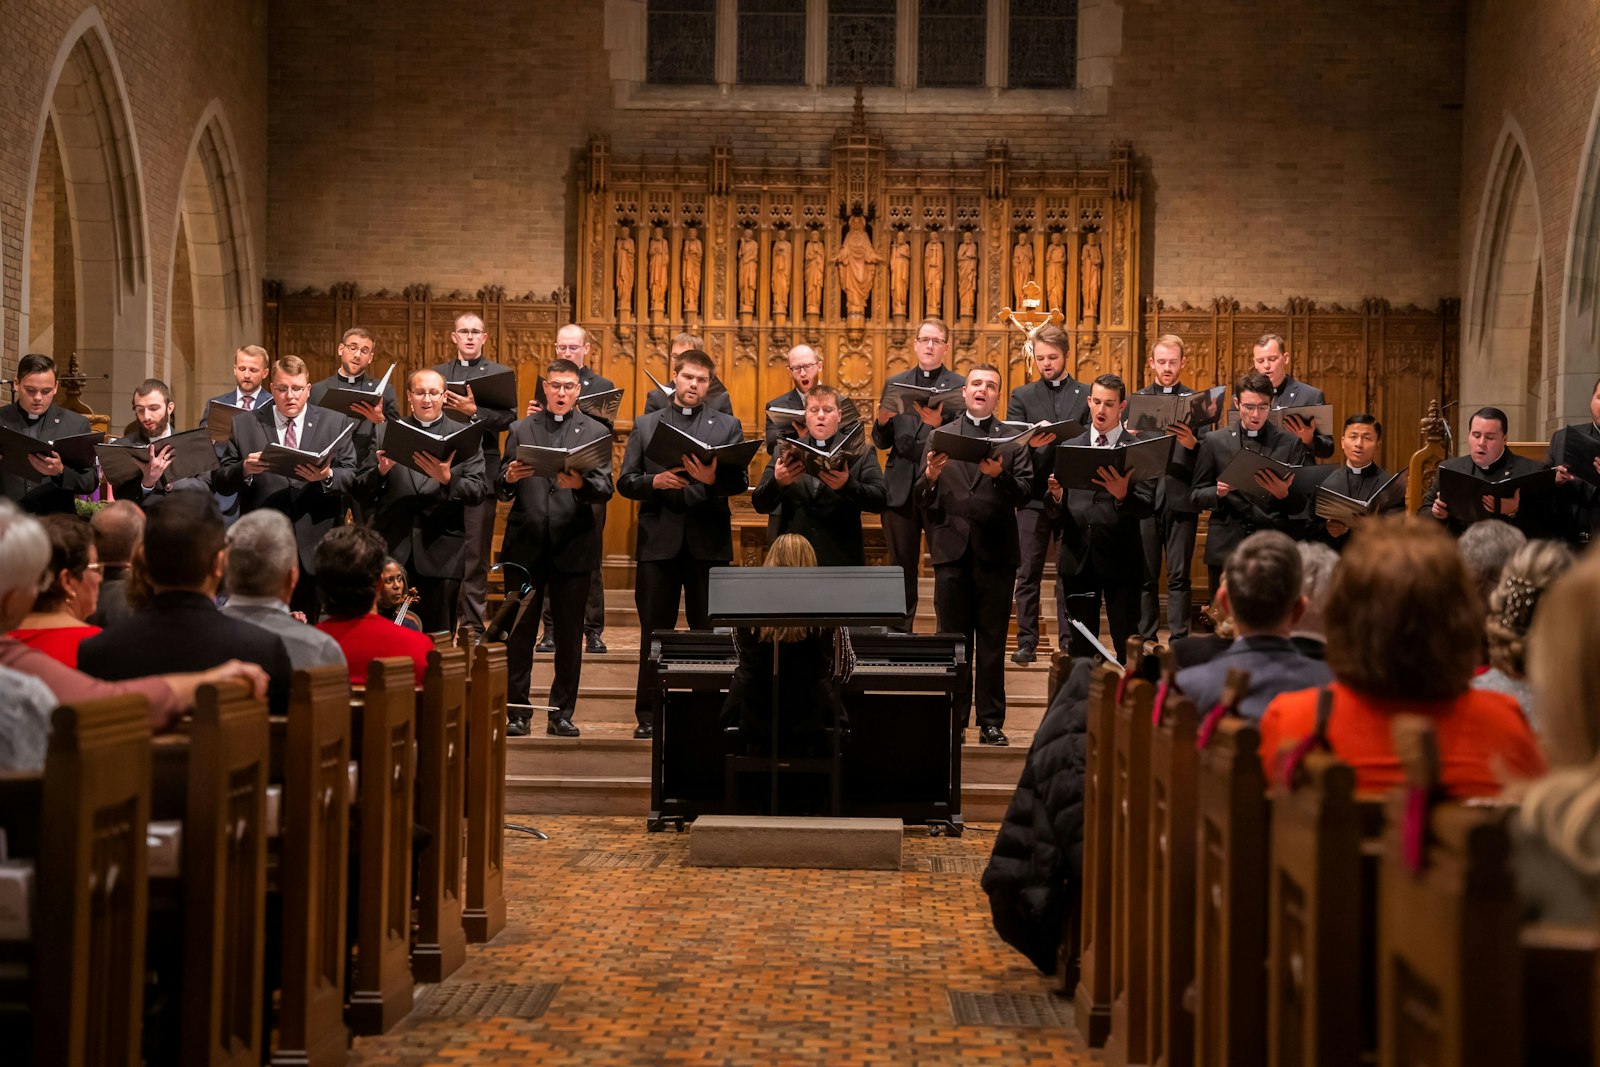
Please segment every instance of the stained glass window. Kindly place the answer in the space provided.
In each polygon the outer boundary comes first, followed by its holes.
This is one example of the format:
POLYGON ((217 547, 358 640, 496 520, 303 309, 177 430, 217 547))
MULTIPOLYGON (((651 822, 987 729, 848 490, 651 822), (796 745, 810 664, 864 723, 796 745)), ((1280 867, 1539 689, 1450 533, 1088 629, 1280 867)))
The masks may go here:
POLYGON ((981 87, 985 84, 987 9, 987 0, 919 0, 918 45, 918 83, 920 87, 959 88, 981 87))
POLYGON ((1025 89, 1063 89, 1075 86, 1076 58, 1076 0, 1009 0, 1008 87, 1025 89))
POLYGON ((737 31, 738 48, 737 79, 740 84, 763 85, 798 85, 804 82, 806 41, 806 0, 739 0, 737 31))
POLYGON ((647 0, 646 80, 656 84, 711 84, 715 81, 716 0, 647 0))
POLYGON ((895 82, 895 52, 896 0, 828 0, 827 75, 829 84, 849 86, 858 82, 870 86, 892 86, 895 82))

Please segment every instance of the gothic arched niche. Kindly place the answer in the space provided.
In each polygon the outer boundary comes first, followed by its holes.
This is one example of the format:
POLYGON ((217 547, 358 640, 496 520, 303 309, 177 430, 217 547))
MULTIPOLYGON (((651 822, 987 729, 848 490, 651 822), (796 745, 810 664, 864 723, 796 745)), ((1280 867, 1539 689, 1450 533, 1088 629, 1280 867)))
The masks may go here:
POLYGON ((1600 374, 1600 94, 1596 96, 1580 164, 1567 244, 1564 292, 1560 306, 1561 327, 1559 364, 1551 395, 1557 418, 1589 417, 1588 403, 1600 374))
POLYGON ((107 374, 110 378, 86 382, 81 400, 99 413, 123 410, 134 386, 150 373, 150 312, 147 241, 141 176, 125 88, 99 13, 90 8, 68 33, 55 63, 36 137, 23 269, 21 311, 24 343, 42 342, 63 367, 76 354, 81 371, 92 376, 107 374), (49 307, 52 320, 47 328, 36 328, 31 316, 49 307))

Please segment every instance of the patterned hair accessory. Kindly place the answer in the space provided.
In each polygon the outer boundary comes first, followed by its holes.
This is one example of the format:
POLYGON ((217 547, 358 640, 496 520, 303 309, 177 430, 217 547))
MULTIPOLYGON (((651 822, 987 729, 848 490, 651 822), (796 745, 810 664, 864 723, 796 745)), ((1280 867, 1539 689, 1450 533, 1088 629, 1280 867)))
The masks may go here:
POLYGON ((1502 602, 1499 617, 1502 625, 1513 632, 1522 633, 1528 629, 1535 609, 1543 591, 1524 577, 1514 575, 1503 578, 1502 602))

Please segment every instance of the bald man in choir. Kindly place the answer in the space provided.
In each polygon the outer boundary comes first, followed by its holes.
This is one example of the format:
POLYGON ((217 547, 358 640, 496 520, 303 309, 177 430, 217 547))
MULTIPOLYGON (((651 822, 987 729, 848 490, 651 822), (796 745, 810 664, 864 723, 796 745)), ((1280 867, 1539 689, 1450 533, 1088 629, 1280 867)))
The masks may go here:
MULTIPOLYGON (((1497 407, 1482 407, 1469 418, 1467 437, 1468 453, 1439 463, 1439 472, 1449 470, 1468 474, 1490 483, 1501 482, 1546 470, 1545 464, 1515 454, 1508 449, 1508 416, 1497 407)), ((1486 510, 1521 530, 1529 538, 1551 537, 1556 529, 1549 499, 1531 495, 1526 500, 1520 490, 1504 497, 1486 493, 1481 502, 1486 510)), ((1479 516, 1454 515, 1440 493, 1438 476, 1423 498, 1419 514, 1430 515, 1458 536, 1479 516)))
POLYGON ((757 513, 777 516, 777 534, 793 533, 803 536, 813 545, 819 566, 865 566, 861 519, 862 512, 881 513, 887 501, 886 483, 874 448, 864 447, 853 457, 844 457, 809 472, 802 457, 806 446, 826 451, 840 443, 840 394, 828 385, 814 385, 805 397, 805 432, 797 438, 798 446, 789 445, 787 437, 776 443, 776 458, 767 465, 751 499, 757 513))
MULTIPOLYGON (((48 355, 27 354, 18 361, 13 402, 0 409, 0 425, 44 443, 91 433, 91 427, 85 416, 61 407, 55 401, 59 385, 56 364, 48 355)), ((98 479, 91 449, 88 463, 70 462, 55 450, 31 450, 25 459, 30 472, 22 474, 0 469, 0 494, 16 502, 23 510, 37 514, 74 513, 76 496, 93 493, 98 479)))

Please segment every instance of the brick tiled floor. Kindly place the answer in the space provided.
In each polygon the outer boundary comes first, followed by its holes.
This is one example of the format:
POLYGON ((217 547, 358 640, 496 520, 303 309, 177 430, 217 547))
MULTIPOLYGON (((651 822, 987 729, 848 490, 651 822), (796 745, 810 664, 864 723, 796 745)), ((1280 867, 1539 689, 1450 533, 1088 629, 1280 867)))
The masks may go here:
POLYGON ((358 1040, 351 1062, 369 1065, 456 1063, 603 1064, 850 1064, 1092 1063, 1071 1030, 956 1026, 949 1011, 947 991, 1046 993, 1050 983, 993 934, 978 876, 993 841, 993 826, 972 827, 959 840, 907 832, 902 872, 687 868, 688 834, 644 832, 643 819, 571 816, 531 820, 552 836, 546 843, 514 834, 507 837, 508 928, 491 944, 469 948, 468 962, 450 982, 561 984, 548 1010, 538 1019, 410 1017, 385 1036, 358 1040))

